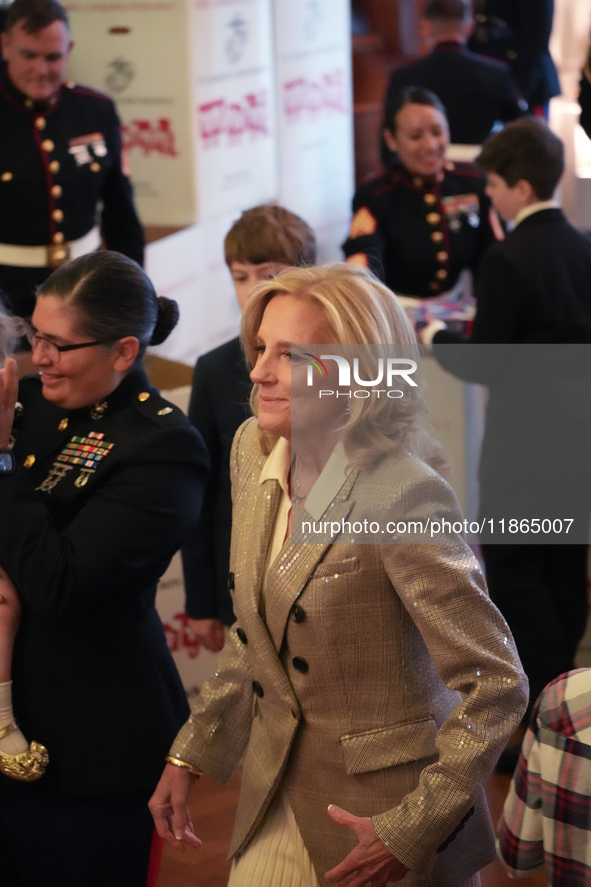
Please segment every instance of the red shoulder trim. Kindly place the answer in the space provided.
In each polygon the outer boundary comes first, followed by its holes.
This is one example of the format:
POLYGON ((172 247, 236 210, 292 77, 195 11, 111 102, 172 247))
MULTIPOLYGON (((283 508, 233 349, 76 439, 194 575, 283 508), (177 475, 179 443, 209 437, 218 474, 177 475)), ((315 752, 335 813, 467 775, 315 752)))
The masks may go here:
POLYGON ((447 175, 458 175, 478 178, 484 181, 484 173, 472 164, 459 161, 454 161, 454 168, 449 170, 447 168, 445 171, 447 175))
POLYGON ((104 101, 112 103, 112 99, 108 96, 104 94, 87 87, 81 86, 77 84, 70 85, 64 84, 65 88, 74 93, 103 100, 104 101))

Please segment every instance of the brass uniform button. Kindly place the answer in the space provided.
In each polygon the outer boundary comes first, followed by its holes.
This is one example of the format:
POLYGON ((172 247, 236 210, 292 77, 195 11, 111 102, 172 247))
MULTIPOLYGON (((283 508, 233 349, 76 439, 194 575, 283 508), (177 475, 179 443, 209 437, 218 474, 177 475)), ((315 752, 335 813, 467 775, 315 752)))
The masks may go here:
POLYGON ((50 139, 46 139, 42 142, 41 146, 44 151, 48 152, 48 153, 53 151, 55 147, 54 142, 50 139))
POLYGON ((415 177, 414 179, 413 177, 413 185, 418 188, 422 188, 424 184, 423 180, 419 177, 415 177))
POLYGON ((448 260, 449 256, 447 252, 443 250, 441 251, 437 252, 436 257, 439 262, 445 262, 448 260))
POLYGON ((58 426, 58 430, 61 432, 65 431, 67 429, 69 422, 68 418, 63 418, 60 422, 58 426))
POLYGON ((517 59, 518 58, 518 54, 516 51, 512 50, 507 50, 506 52, 506 56, 508 60, 513 61, 517 59))
POLYGON ((24 104, 27 109, 28 109, 32 108, 34 103, 32 99, 28 98, 24 100, 24 104))
POLYGON ((35 455, 30 454, 32 455, 27 456, 24 461, 23 464, 24 468, 27 469, 31 468, 35 463, 36 459, 35 455))
POLYGON ((429 289, 434 292, 438 292, 442 289, 439 283, 432 281, 429 285, 429 289))
POLYGON ((443 232, 439 231, 436 231, 432 232, 431 237, 432 241, 438 243, 442 241, 443 239, 443 232))
POLYGON ((49 165, 49 169, 51 173, 56 173, 60 171, 60 165, 59 161, 55 160, 53 160, 49 165))
POLYGON ((142 392, 138 395, 138 399, 140 402, 144 402, 148 400, 150 396, 150 393, 146 392, 142 392))
POLYGON ((424 195, 424 200, 427 205, 433 205, 436 203, 436 199, 437 199, 435 195, 431 193, 428 193, 424 195))
POLYGON ((99 172, 101 169, 101 165, 97 162, 96 161, 92 163, 91 162, 90 169, 92 172, 99 172))
POLYGON ((61 232, 56 232, 53 236, 53 242, 56 244, 60 244, 64 242, 64 234, 61 232))
POLYGON ((8 171, 1 174, 1 180, 4 182, 12 181, 13 175, 11 172, 8 171))
POLYGON ((52 253, 52 258, 53 262, 57 262, 58 263, 63 262, 68 259, 68 254, 66 249, 55 249, 52 253))
POLYGON ((52 196, 57 198, 61 197, 62 193, 62 189, 60 185, 56 185, 52 186, 51 191, 52 196))
POLYGON ((444 280, 448 277, 448 272, 444 269, 439 269, 436 273, 436 277, 440 280, 444 280))
POLYGON ((64 215, 63 211, 60 209, 55 209, 52 213, 52 217, 54 221, 58 222, 58 223, 63 221, 64 215))
POLYGON ((426 215, 426 219, 429 224, 434 225, 438 224, 441 220, 440 214, 436 212, 432 212, 426 215))
POLYGON ((41 130, 45 129, 46 125, 46 121, 44 117, 37 117, 35 120, 35 124, 38 129, 41 130))

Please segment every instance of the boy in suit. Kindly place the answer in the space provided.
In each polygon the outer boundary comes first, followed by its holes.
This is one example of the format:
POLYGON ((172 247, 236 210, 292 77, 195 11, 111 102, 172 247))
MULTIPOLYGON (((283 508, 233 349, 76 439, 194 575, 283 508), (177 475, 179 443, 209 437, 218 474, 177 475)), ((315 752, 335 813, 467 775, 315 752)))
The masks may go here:
MULTIPOLYGON (((186 607, 190 628, 203 646, 213 652, 220 652, 224 643, 224 626, 229 626, 235 621, 228 582, 232 509, 231 502, 229 457, 234 434, 250 413, 249 399, 252 386, 238 336, 199 358, 195 368, 188 418, 202 435, 210 455, 211 471, 206 487, 199 523, 182 548, 186 596, 186 607)), ((314 232, 301 218, 280 206, 267 204, 248 209, 234 224, 224 240, 225 259, 231 275, 241 311, 256 284, 269 279, 288 267, 312 265, 316 262, 316 244, 314 232)))
MULTIPOLYGON (((480 344, 591 344, 591 238, 568 223, 553 196, 564 167, 563 144, 540 119, 528 118, 511 123, 487 142, 477 160, 488 176, 487 194, 503 219, 516 225, 503 241, 492 245, 483 257, 474 287, 478 308, 469 342, 480 344)), ((516 385, 505 385, 502 378, 488 380, 467 364, 474 355, 436 346, 461 340, 436 320, 423 331, 422 339, 435 345, 435 355, 445 368, 462 377, 489 384, 487 421, 479 469, 482 517, 490 516, 493 502, 515 503, 505 511, 526 506, 518 490, 538 491, 542 498, 557 489, 570 505, 579 501, 582 521, 587 519, 591 469, 588 458, 569 457, 583 442, 581 431, 591 423, 591 402, 582 376, 572 388, 562 384, 540 409, 539 392, 516 393, 516 385), (550 412, 560 406, 562 419, 550 412), (559 436, 564 446, 554 444, 559 436)), ((490 595, 509 623, 535 700, 546 684, 561 673, 572 669, 576 649, 585 627, 587 615, 587 546, 583 544, 527 544, 529 537, 522 535, 518 544, 482 544, 490 595)), ((516 764, 518 747, 509 763, 516 764)))

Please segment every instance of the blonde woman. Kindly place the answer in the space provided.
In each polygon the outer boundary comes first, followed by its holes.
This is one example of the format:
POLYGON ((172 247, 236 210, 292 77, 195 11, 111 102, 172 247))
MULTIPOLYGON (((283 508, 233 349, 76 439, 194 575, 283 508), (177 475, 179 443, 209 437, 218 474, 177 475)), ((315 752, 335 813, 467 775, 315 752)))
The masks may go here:
POLYGON ((231 462, 234 516, 230 582, 237 620, 221 655, 216 673, 205 685, 190 718, 177 737, 151 807, 159 834, 173 846, 199 844, 186 813, 190 782, 203 770, 225 783, 243 757, 241 795, 231 847, 230 887, 317 887, 324 879, 351 887, 380 887, 403 878, 408 885, 478 885, 478 870, 494 858, 494 840, 482 786, 524 708, 527 690, 508 626, 488 598, 479 565, 459 535, 446 544, 359 544, 346 533, 306 544, 304 524, 312 520, 357 522, 373 512, 383 520, 411 512, 418 519, 438 514, 453 522, 461 516, 453 491, 429 463, 440 464, 441 453, 426 435, 422 397, 418 384, 403 400, 334 398, 323 408, 302 405, 307 376, 305 352, 319 358, 328 342, 332 350, 354 345, 416 345, 414 334, 394 294, 367 272, 355 266, 336 265, 325 268, 288 270, 258 287, 244 309, 242 335, 255 389, 253 401, 256 417, 243 424, 235 437, 231 462))

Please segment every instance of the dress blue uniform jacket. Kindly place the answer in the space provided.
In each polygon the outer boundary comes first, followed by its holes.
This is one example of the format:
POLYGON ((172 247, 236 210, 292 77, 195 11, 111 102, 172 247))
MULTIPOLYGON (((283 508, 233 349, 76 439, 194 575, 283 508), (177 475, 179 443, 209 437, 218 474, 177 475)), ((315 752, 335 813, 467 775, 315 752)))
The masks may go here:
POLYGON ((494 60, 486 59, 454 41, 446 41, 438 44, 430 55, 395 70, 390 77, 385 106, 385 121, 391 121, 391 109, 395 97, 402 89, 412 86, 422 87, 435 93, 445 106, 452 142, 463 144, 481 144, 488 136, 496 121, 508 122, 517 118, 522 113, 508 67, 494 60))
POLYGON ((156 583, 199 514, 208 461, 201 438, 180 411, 163 400, 141 370, 130 374, 97 410, 66 411, 44 400, 39 379, 30 376, 21 382, 20 398, 24 411, 15 430, 18 471, 2 480, 0 495, 0 562, 17 588, 24 609, 13 658, 14 712, 26 736, 46 745, 51 760, 42 785, 76 795, 151 790, 159 778, 170 743, 189 712, 186 697, 165 641, 163 628, 154 606, 156 583))
POLYGON ((516 85, 530 107, 544 105, 554 96, 560 94, 560 87, 555 66, 548 48, 552 27, 554 11, 554 0, 482 0, 477 4, 476 28, 469 42, 469 48, 478 53, 509 62, 516 85))
MULTIPOLYGON (((48 103, 35 103, 15 88, 2 65, 0 72, 0 243, 31 246, 56 245, 84 237, 97 223, 98 203, 102 203, 101 232, 106 247, 124 254, 143 264, 144 234, 134 206, 130 181, 122 169, 120 123, 113 102, 106 96, 68 81, 48 103)), ((17 268, 0 264, 0 287, 10 299, 16 312, 25 315, 32 312, 34 291, 51 272, 51 268, 17 268)))
POLYGON ((472 165, 447 162, 442 181, 414 176, 398 163, 388 174, 361 185, 354 196, 351 234, 342 247, 346 257, 362 253, 372 271, 398 294, 425 297, 438 295, 452 288, 464 268, 475 269, 483 252, 495 239, 489 221, 490 204, 484 192, 485 178, 472 165), (356 235, 358 215, 363 209, 378 223, 375 233, 356 235))

